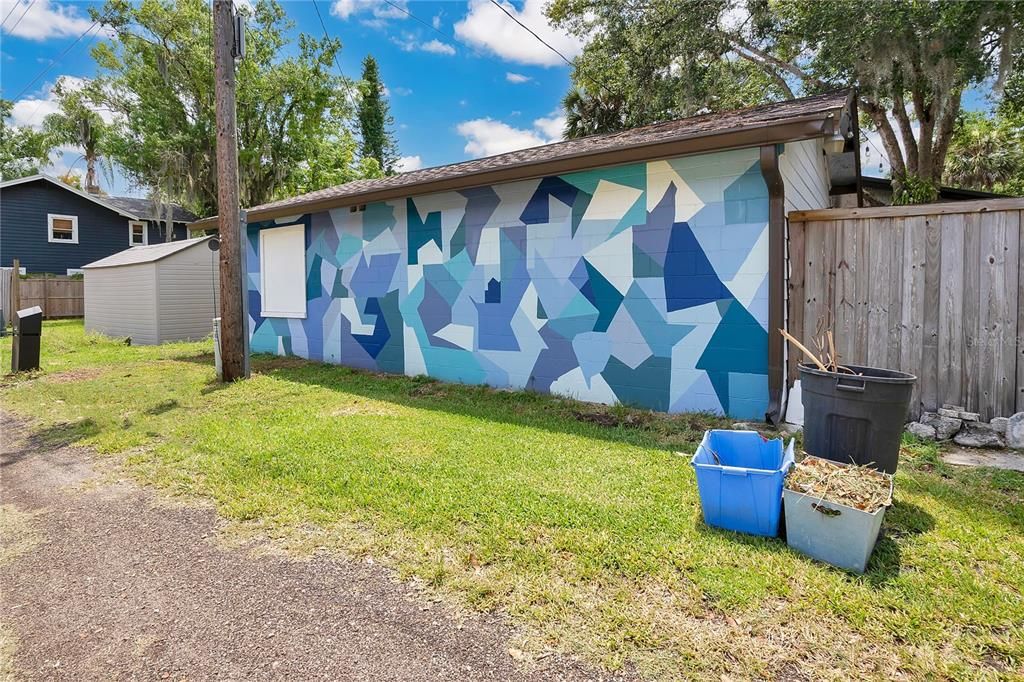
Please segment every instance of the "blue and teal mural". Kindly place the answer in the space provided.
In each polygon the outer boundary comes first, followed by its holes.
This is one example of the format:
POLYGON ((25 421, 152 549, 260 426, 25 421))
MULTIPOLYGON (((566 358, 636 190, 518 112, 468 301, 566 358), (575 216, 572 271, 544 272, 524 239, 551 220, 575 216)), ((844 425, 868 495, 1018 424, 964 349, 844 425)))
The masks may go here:
POLYGON ((768 402, 767 362, 768 284, 768 192, 759 170, 756 148, 650 162, 371 204, 358 213, 346 208, 248 226, 250 334, 252 351, 287 354, 387 372, 425 374, 445 380, 533 389, 604 403, 618 402, 667 411, 710 411, 742 418, 762 418, 768 402), (298 223, 306 225, 305 273, 307 310, 306 319, 273 319, 260 316, 259 229, 298 223))

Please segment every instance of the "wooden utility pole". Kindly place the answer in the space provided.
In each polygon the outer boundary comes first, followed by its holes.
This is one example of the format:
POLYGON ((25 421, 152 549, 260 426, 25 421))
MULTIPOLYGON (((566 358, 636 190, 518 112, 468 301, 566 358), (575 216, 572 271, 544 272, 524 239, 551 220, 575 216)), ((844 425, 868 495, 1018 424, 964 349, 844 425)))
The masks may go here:
POLYGON ((245 338, 247 323, 242 314, 241 234, 239 196, 235 91, 236 24, 232 0, 212 0, 213 24, 217 142, 218 221, 220 242, 220 278, 221 354, 224 381, 232 381, 246 377, 245 338))

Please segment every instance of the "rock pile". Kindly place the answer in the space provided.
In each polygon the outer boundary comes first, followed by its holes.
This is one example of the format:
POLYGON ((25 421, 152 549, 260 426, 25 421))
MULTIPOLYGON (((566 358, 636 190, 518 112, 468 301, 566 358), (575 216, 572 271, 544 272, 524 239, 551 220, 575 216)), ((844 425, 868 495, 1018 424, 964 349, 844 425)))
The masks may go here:
POLYGON ((946 404, 935 412, 924 412, 919 421, 907 423, 906 431, 922 439, 937 441, 953 440, 956 444, 967 447, 984 448, 1003 448, 1024 449, 1024 412, 1019 412, 1010 417, 993 418, 989 423, 981 422, 979 413, 966 412, 963 407, 946 404))

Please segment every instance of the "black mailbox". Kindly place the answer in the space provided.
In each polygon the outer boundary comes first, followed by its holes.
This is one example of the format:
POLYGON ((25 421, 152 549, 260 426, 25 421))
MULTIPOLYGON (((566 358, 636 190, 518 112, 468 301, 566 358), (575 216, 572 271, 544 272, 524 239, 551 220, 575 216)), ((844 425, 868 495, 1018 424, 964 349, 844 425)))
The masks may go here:
POLYGON ((39 306, 18 310, 15 315, 12 355, 12 371, 17 372, 38 369, 40 365, 40 342, 42 327, 42 311, 39 306))

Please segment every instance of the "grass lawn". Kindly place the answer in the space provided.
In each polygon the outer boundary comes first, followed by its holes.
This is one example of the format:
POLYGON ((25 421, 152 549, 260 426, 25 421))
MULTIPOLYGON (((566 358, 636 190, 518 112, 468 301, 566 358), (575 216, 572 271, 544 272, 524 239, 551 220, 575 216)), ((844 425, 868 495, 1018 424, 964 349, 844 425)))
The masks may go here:
MULTIPOLYGON (((4 409, 32 418, 41 437, 90 445, 102 453, 123 453, 129 469, 141 480, 172 492, 211 499, 237 532, 269 535, 299 553, 325 547, 371 556, 468 608, 501 610, 522 626, 524 651, 570 651, 611 669, 630 664, 652 678, 810 678, 895 677, 994 679, 1024 675, 1024 474, 952 468, 939 461, 936 447, 906 442, 895 497, 867 575, 857 578, 789 552, 784 542, 715 531, 703 526, 692 468, 676 451, 691 453, 705 428, 726 423, 704 415, 663 416, 624 408, 601 408, 558 398, 375 374, 284 358, 255 358, 253 380, 225 386, 214 382, 210 342, 139 348, 84 334, 80 321, 47 322, 44 331, 44 371, 32 377, 7 377, 0 393, 4 409)), ((10 341, 4 338, 2 361, 7 367, 10 341)))

